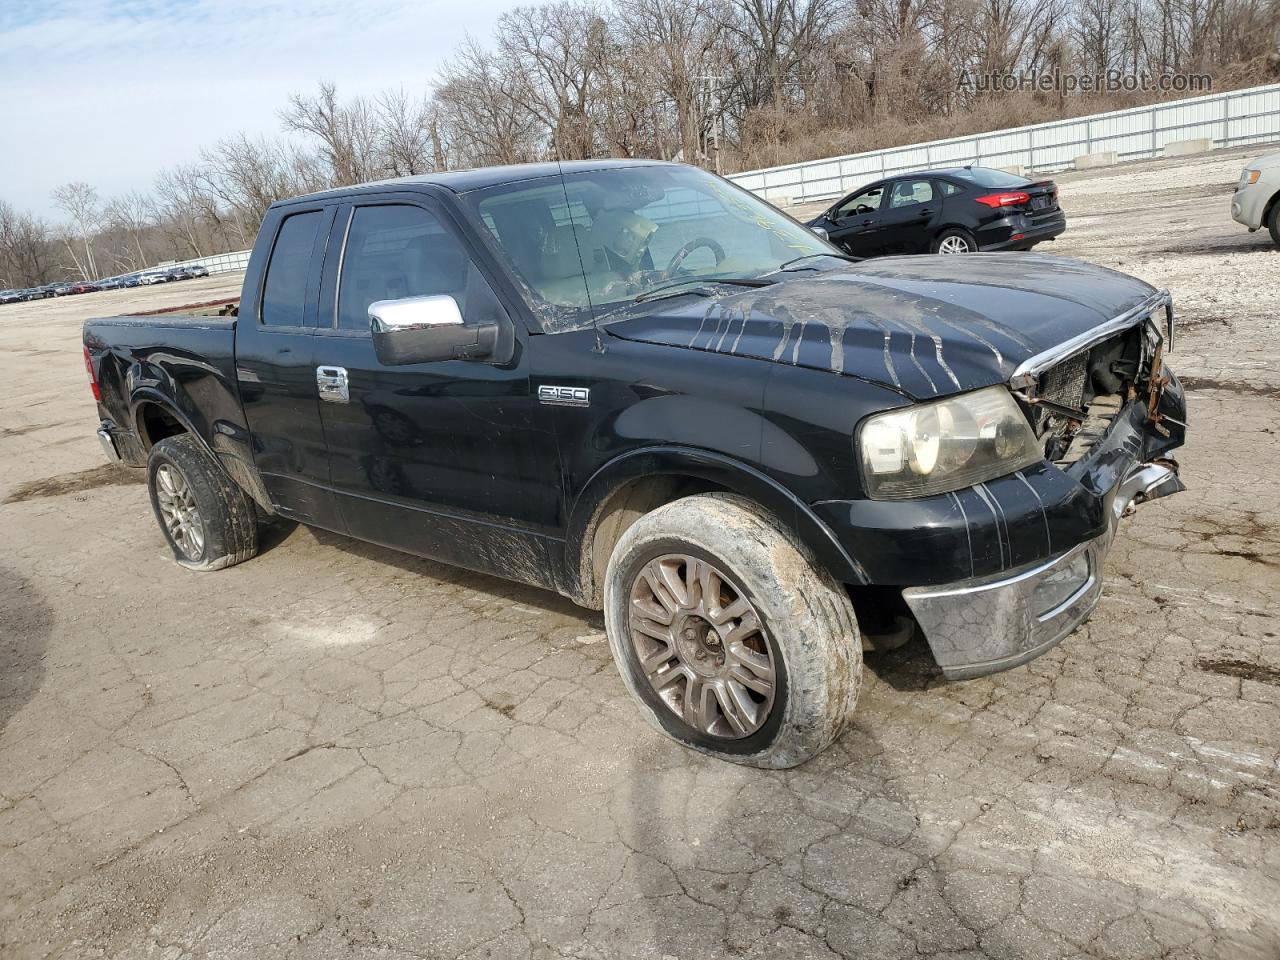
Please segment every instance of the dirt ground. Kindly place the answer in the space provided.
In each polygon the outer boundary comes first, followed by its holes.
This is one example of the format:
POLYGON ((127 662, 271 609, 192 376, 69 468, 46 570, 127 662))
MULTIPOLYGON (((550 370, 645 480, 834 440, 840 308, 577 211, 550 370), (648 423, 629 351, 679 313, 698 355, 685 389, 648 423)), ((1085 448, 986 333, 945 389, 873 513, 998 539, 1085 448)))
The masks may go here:
POLYGON ((1047 656, 1022 669, 967 683, 944 683, 922 646, 870 657, 855 727, 824 755, 792 772, 763 772, 701 758, 653 734, 627 700, 610 661, 600 618, 556 597, 299 527, 279 537, 258 559, 219 574, 191 574, 171 562, 137 476, 103 466, 78 338, 85 317, 233 295, 238 275, 0 308, 0 956, 93 958, 729 958, 1280 958, 1280 518, 1278 430, 1280 253, 1229 220, 1231 187, 1251 150, 1060 176, 1069 232, 1048 250, 1118 267, 1173 290, 1181 322, 1173 361, 1190 388, 1191 441, 1181 456, 1189 492, 1145 506, 1124 526, 1107 568, 1107 592, 1091 622, 1047 656))

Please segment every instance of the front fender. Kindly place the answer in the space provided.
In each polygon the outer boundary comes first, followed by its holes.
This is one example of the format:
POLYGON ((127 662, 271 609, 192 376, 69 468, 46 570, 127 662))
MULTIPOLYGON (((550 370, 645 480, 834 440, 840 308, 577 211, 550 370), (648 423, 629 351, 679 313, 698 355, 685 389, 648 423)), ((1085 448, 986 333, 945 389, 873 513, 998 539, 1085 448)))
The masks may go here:
MULTIPOLYGON (((860 565, 848 554, 827 525, 801 500, 779 483, 758 470, 727 455, 696 448, 673 445, 653 445, 625 452, 602 466, 589 479, 572 504, 566 534, 566 558, 590 557, 590 539, 598 513, 611 494, 632 480, 657 476, 674 476, 700 479, 748 498, 773 514, 802 542, 811 549, 819 561, 838 581, 851 584, 869 583, 860 565)), ((587 575, 585 566, 579 562, 577 573, 582 594, 590 593, 590 582, 581 582, 587 575)))

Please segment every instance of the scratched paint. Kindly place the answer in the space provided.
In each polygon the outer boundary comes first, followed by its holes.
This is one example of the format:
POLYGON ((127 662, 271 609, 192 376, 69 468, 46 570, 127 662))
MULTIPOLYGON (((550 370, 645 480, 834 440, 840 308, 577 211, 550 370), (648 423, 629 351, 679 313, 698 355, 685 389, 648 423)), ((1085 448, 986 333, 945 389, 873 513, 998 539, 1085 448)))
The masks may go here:
POLYGON ((877 382, 919 400, 1005 382, 1019 363, 1101 323, 1149 297, 1154 290, 1142 281, 1091 265, 1042 255, 1009 254, 963 258, 909 257, 887 258, 829 270, 788 274, 771 286, 753 290, 726 289, 712 297, 680 297, 644 304, 611 317, 603 329, 616 336, 820 369, 877 382))

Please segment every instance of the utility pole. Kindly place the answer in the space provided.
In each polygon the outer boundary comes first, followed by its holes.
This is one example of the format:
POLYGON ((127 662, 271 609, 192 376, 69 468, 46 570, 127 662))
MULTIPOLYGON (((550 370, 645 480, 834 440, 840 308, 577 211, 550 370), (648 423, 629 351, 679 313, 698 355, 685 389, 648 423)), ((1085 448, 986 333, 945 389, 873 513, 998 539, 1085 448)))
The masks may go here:
POLYGON ((697 79, 705 83, 707 87, 707 99, 713 114, 711 137, 707 142, 708 148, 706 152, 710 153, 710 144, 713 139, 715 148, 714 161, 715 174, 720 175, 722 171, 721 155, 723 126, 722 112, 720 104, 719 85, 723 78, 718 76, 698 76, 697 79))

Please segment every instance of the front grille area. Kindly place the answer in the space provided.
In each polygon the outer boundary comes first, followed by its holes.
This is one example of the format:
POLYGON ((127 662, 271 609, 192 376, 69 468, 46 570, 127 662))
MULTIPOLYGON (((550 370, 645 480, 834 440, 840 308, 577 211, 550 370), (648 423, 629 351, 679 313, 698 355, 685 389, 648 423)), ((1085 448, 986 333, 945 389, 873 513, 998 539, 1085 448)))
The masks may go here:
MULTIPOLYGON (((1088 367, 1088 352, 1067 359, 1044 373, 1040 380, 1040 386, 1036 393, 1039 398, 1076 409, 1082 408, 1088 367)), ((1038 435, 1042 434, 1049 420, 1053 415, 1043 407, 1036 407, 1034 427, 1038 435)))

